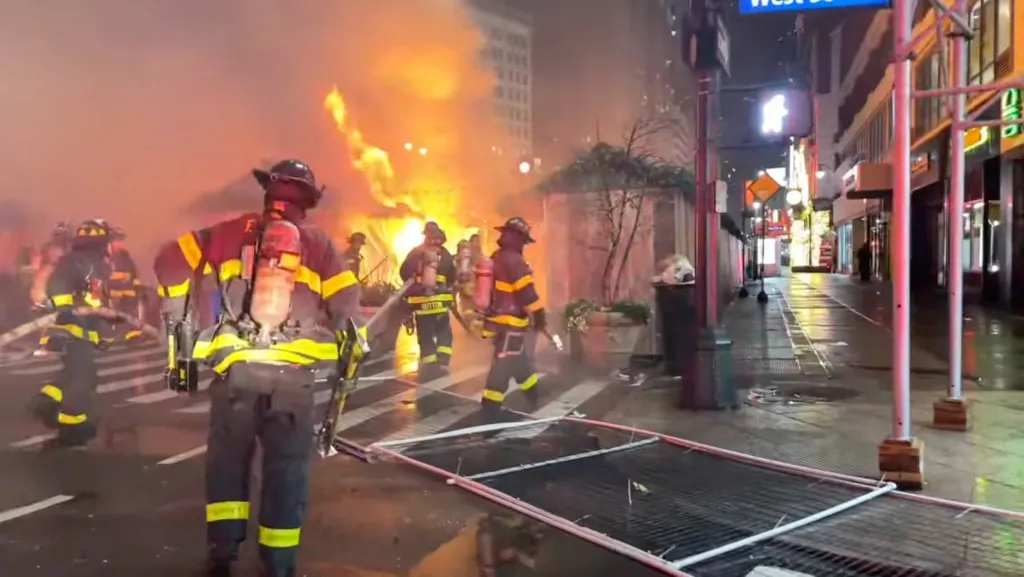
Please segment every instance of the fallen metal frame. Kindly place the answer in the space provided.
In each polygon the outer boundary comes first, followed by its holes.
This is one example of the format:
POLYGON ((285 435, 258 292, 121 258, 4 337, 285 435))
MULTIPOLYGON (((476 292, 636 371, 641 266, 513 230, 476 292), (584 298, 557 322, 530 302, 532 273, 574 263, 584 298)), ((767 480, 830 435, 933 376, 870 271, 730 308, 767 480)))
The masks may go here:
POLYGON ((858 507, 883 496, 961 511, 983 513, 1006 519, 1024 520, 1024 513, 981 505, 974 505, 897 490, 895 483, 831 472, 771 460, 633 427, 575 417, 556 417, 513 423, 501 423, 461 429, 420 437, 370 444, 366 454, 389 458, 445 478, 447 483, 489 501, 674 577, 694 577, 682 570, 719 557, 778 537, 858 507), (864 494, 784 525, 672 562, 518 499, 480 482, 485 479, 513 473, 651 445, 659 442, 778 472, 863 490, 864 494), (393 448, 423 442, 560 422, 569 423, 632 434, 630 439, 644 438, 608 448, 466 476, 421 461, 401 453, 393 448))

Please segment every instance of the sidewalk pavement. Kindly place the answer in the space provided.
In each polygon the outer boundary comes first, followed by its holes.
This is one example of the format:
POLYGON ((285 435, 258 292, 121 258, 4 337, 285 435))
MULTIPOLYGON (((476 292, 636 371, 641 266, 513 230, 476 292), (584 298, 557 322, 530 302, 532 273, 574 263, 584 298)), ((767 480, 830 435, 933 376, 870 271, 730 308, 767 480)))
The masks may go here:
MULTIPOLYGON (((733 341, 734 372, 747 402, 740 411, 680 412, 675 404, 679 384, 639 389, 604 419, 771 459, 863 477, 878 477, 877 446, 891 431, 892 415, 891 375, 892 345, 884 289, 874 290, 831 275, 799 275, 767 281, 768 304, 760 306, 754 298, 736 301, 725 314, 725 325, 733 341)), ((945 342, 940 328, 946 318, 933 309, 922 309, 914 315, 911 360, 913 434, 924 441, 926 493, 945 498, 1024 511, 1024 393, 1014 390, 1015 352, 1020 346, 1007 319, 971 312, 965 326, 966 372, 979 372, 983 381, 965 380, 965 390, 971 403, 971 428, 967 433, 932 429, 932 402, 945 397, 947 365, 936 344, 945 342)))

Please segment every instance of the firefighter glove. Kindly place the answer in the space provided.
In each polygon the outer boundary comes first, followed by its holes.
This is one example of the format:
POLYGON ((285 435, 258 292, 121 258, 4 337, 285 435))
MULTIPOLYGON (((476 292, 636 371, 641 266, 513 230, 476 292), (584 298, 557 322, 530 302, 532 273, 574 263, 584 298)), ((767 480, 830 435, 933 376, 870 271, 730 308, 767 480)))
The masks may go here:
POLYGON ((198 391, 199 378, 198 375, 198 365, 195 360, 187 359, 178 359, 174 367, 168 368, 165 376, 168 388, 178 393, 194 393, 198 391))

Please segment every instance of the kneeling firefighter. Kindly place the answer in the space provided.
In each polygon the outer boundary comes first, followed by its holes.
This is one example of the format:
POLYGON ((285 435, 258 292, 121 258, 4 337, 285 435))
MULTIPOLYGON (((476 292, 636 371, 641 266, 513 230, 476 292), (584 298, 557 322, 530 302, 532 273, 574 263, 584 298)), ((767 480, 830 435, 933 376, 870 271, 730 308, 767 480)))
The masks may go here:
POLYGON ((546 332, 546 310, 542 307, 533 279, 533 274, 523 255, 525 245, 534 242, 527 222, 520 217, 510 218, 503 226, 495 228, 501 233, 497 242, 499 248, 490 259, 478 259, 476 267, 476 282, 475 303, 485 316, 482 336, 494 339, 494 352, 482 399, 485 416, 493 416, 499 412, 503 404, 510 379, 515 381, 531 403, 537 403, 536 386, 539 377, 534 368, 534 352, 537 332, 546 332))
POLYGON ((47 350, 61 353, 63 365, 56 382, 43 385, 32 411, 48 426, 57 428, 57 446, 82 446, 96 436, 96 426, 88 411, 97 383, 96 350, 105 335, 112 331, 110 320, 96 315, 76 315, 72 310, 78 307, 108 307, 108 286, 111 272, 109 256, 110 227, 101 219, 84 221, 75 231, 70 250, 58 259, 46 283, 46 298, 48 305, 58 311, 56 324, 50 328, 45 346, 47 350))
MULTIPOLYGON (((122 229, 114 228, 112 232, 111 243, 111 259, 112 269, 109 293, 113 309, 133 317, 142 318, 139 292, 141 283, 134 260, 124 245, 126 235, 122 229)), ((132 340, 142 336, 142 331, 129 327, 123 336, 124 340, 132 340)))
POLYGON ((424 229, 424 242, 409 253, 400 267, 400 276, 404 283, 414 278, 415 284, 405 298, 412 311, 420 354, 419 363, 420 378, 428 380, 447 371, 453 352, 453 338, 450 320, 450 310, 454 302, 453 288, 456 274, 454 256, 443 246, 447 236, 435 222, 427 222, 424 229))
POLYGON ((245 537, 250 508, 250 468, 257 438, 263 449, 259 531, 260 554, 267 577, 293 576, 306 502, 309 460, 314 432, 314 370, 338 363, 339 341, 347 334, 334 330, 347 325, 358 310, 360 287, 327 233, 304 221, 307 211, 316 207, 323 195, 310 168, 300 161, 288 160, 252 174, 265 191, 263 212, 247 214, 183 236, 160 251, 155 266, 174 361, 168 372, 168 386, 179 393, 197 390, 197 362, 204 362, 216 375, 209 389, 211 403, 206 470, 206 512, 210 575, 227 575, 245 537), (191 302, 204 275, 212 275, 221 291, 223 312, 215 324, 200 331, 194 346, 189 346, 193 321, 191 302), (325 328, 318 322, 324 310, 332 326, 325 328))

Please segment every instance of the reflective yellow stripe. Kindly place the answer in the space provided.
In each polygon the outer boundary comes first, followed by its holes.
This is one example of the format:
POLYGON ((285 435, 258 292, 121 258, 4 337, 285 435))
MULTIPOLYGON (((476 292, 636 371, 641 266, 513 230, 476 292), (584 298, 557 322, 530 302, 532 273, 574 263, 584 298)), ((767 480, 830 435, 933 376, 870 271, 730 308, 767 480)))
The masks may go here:
POLYGON ((430 315, 447 314, 449 311, 449 309, 445 307, 440 308, 420 309, 413 311, 415 315, 430 315))
POLYGON ((436 277, 436 283, 441 284, 447 283, 447 279, 446 275, 441 274, 437 274, 436 277))
POLYGON ((408 303, 412 305, 439 302, 451 302, 454 300, 454 296, 450 293, 441 293, 441 294, 421 296, 411 296, 406 299, 408 303))
POLYGON ((446 355, 450 356, 454 353, 453 352, 452 348, 447 346, 437 346, 437 353, 446 355))
POLYGON ((59 403, 63 401, 63 393, 61 389, 51 384, 49 384, 44 386, 40 389, 40 393, 50 398, 59 403))
POLYGON ((67 306, 71 306, 74 302, 74 298, 72 294, 61 294, 50 297, 55 307, 67 306))
POLYGON ((220 362, 213 367, 213 371, 222 375, 231 365, 237 362, 262 362, 301 365, 308 365, 323 360, 288 351, 271 349, 244 349, 230 353, 220 362))
POLYGON ((177 285, 167 286, 158 285, 158 295, 163 298, 177 298, 186 296, 188 294, 191 280, 187 278, 185 281, 177 285))
POLYGON ((436 354, 429 354, 431 355, 427 355, 420 358, 420 362, 423 363, 433 363, 437 362, 438 359, 436 354))
POLYGON ((492 330, 482 329, 481 332, 481 337, 486 339, 487 338, 491 338, 495 336, 496 332, 492 330))
POLYGON ((44 335, 39 339, 39 343, 38 343, 40 346, 45 345, 50 341, 50 336, 46 335, 44 335))
POLYGON ((525 312, 535 312, 543 308, 543 306, 539 299, 524 307, 525 312))
POLYGON ((322 299, 328 299, 340 291, 357 284, 358 280, 352 271, 345 270, 330 278, 323 281, 322 286, 322 299))
POLYGON ((532 275, 525 275, 513 283, 509 283, 500 281, 495 281, 495 290, 502 292, 515 292, 523 289, 532 283, 533 281, 532 275))
POLYGON ((539 379, 539 375, 535 373, 530 375, 527 379, 520 383, 520 390, 528 390, 534 387, 538 383, 539 379))
POLYGON ((504 393, 488 389, 483 390, 483 399, 495 402, 502 403, 505 397, 504 393))
POLYGON ((86 340, 93 343, 99 343, 99 334, 95 331, 90 331, 86 332, 82 327, 71 324, 66 324, 64 325, 54 325, 54 329, 65 331, 76 338, 86 340))
POLYGON ((182 254, 189 266, 193 271, 198 268, 203 256, 200 248, 193 233, 190 232, 180 237, 177 242, 182 254))
POLYGON ((68 425, 74 425, 84 423, 87 419, 87 414, 71 415, 62 412, 58 414, 58 423, 68 425))
POLYGON ((528 319, 516 317, 511 315, 501 315, 488 318, 487 320, 494 323, 520 328, 527 327, 529 323, 528 319))
POLYGON ((240 501, 228 501, 211 503, 206 505, 206 519, 207 523, 231 520, 246 520, 249 518, 250 506, 250 502, 240 501))
POLYGON ((127 289, 123 290, 110 290, 109 295, 114 298, 134 297, 138 293, 133 289, 127 289))
POLYGON ((133 329, 126 332, 125 336, 125 340, 129 340, 141 337, 143 335, 142 331, 137 329, 133 329))
MULTIPOLYGON (((315 341, 311 339, 298 339, 294 341, 273 344, 270 348, 260 350, 274 350, 300 354, 315 360, 333 360, 338 358, 338 344, 332 342, 326 343, 315 341)), ((251 348, 253 344, 235 334, 222 334, 210 341, 197 341, 193 350, 193 359, 206 359, 222 349, 233 349, 237 351, 251 348)))
POLYGON ((220 264, 218 268, 218 278, 222 284, 224 283, 232 278, 241 276, 241 259, 231 259, 220 264))
MULTIPOLYGON (((317 273, 305 266, 301 266, 297 269, 295 282, 301 284, 306 284, 315 294, 321 294, 322 289, 320 276, 317 273)), ((242 264, 240 259, 231 259, 220 264, 218 268, 218 278, 222 284, 230 280, 241 276, 242 270, 242 264)))
POLYGON ((288 548, 297 547, 300 542, 300 529, 275 529, 259 526, 259 543, 265 547, 274 548, 288 548))

